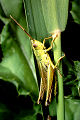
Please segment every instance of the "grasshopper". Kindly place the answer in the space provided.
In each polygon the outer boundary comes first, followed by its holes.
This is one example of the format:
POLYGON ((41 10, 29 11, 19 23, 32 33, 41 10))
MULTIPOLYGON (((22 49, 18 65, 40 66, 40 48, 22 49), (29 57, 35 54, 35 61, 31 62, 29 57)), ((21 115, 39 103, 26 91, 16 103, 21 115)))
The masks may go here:
MULTIPOLYGON (((55 70, 56 69, 57 69, 58 64, 60 61, 65 55, 59 58, 56 64, 54 65, 48 53, 48 51, 52 49, 54 40, 57 38, 60 33, 60 31, 56 31, 53 35, 53 37, 51 36, 47 38, 46 37, 43 41, 43 43, 42 43, 39 41, 32 38, 29 33, 27 33, 25 29, 10 15, 11 19, 13 19, 20 28, 31 38, 31 42, 33 51, 36 58, 40 74, 41 78, 40 89, 39 95, 37 103, 40 104, 43 99, 45 91, 46 93, 46 97, 45 106, 49 105, 49 104, 51 101, 52 88, 53 78, 55 70), (52 38, 54 39, 51 41, 51 45, 50 47, 46 49, 45 45, 45 41, 49 39, 52 38)), ((55 88, 56 90, 56 87, 55 88)))

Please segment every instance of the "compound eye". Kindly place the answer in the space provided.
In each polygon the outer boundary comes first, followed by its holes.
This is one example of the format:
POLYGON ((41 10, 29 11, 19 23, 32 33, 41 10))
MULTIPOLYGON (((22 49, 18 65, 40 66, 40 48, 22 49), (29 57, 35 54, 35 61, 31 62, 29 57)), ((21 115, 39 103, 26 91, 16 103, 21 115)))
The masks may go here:
POLYGON ((33 47, 36 48, 38 46, 35 44, 33 44, 33 47))

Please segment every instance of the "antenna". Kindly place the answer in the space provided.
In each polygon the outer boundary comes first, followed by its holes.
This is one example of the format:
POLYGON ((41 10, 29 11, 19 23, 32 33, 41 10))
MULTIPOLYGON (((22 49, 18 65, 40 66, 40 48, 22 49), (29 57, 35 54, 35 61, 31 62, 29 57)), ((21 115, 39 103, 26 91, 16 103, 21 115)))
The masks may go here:
POLYGON ((22 29, 31 39, 32 41, 33 39, 30 35, 30 34, 26 32, 26 30, 14 19, 10 14, 10 18, 22 29))

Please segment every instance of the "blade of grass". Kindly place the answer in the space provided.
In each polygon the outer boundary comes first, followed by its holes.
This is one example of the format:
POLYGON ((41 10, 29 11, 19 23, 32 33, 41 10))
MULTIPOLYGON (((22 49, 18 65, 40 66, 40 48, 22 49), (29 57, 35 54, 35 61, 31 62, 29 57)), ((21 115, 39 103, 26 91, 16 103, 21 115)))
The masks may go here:
MULTIPOLYGON (((60 75, 57 70, 58 85, 58 97, 57 110, 57 120, 64 120, 64 98, 63 85, 63 80, 62 76, 60 76, 60 75)), ((61 56, 61 33, 60 36, 56 39, 55 44, 56 47, 54 47, 54 57, 55 55, 54 60, 56 63, 57 61, 61 56)), ((58 67, 60 71, 61 75, 62 74, 62 65, 61 62, 59 67, 58 67)))

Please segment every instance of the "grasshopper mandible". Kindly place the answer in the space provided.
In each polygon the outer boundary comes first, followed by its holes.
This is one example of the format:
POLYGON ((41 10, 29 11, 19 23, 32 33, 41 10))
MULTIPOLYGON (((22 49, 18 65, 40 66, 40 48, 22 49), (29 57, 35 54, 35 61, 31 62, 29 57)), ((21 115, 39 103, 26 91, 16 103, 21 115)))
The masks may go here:
POLYGON ((39 97, 37 103, 40 104, 43 99, 45 91, 46 93, 46 97, 45 106, 49 105, 50 101, 51 102, 52 86, 54 73, 56 68, 57 68, 58 64, 60 61, 65 55, 59 58, 56 64, 54 65, 48 53, 48 51, 52 49, 54 40, 57 38, 60 33, 60 32, 59 30, 55 32, 54 31, 53 37, 51 36, 47 38, 44 39, 42 44, 41 42, 40 42, 32 38, 20 24, 10 15, 11 19, 13 19, 20 28, 31 38, 31 42, 33 51, 36 58, 40 74, 41 78, 40 88, 39 97), (51 39, 49 38, 53 38, 52 42, 51 40, 51 45, 50 47, 46 49, 45 45, 43 44, 45 44, 45 40, 51 39))

